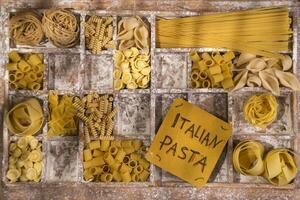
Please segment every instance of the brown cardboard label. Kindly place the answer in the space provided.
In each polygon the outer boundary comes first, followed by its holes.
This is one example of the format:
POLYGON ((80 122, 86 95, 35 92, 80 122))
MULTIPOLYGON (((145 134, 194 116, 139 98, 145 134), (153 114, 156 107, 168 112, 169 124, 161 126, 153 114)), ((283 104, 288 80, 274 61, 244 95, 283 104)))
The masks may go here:
POLYGON ((232 129, 230 124, 216 117, 196 106, 182 99, 175 99, 172 104, 152 143, 146 156, 147 160, 156 165, 197 187, 205 185, 217 162, 221 154, 223 149, 232 133, 232 129))

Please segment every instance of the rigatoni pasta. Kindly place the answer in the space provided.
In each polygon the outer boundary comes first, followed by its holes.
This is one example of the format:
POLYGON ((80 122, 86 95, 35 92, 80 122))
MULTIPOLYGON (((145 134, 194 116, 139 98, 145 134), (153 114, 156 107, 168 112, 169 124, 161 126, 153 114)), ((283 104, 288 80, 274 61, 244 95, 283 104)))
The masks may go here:
POLYGON ((25 54, 21 55, 15 51, 13 51, 8 54, 9 59, 9 63, 7 65, 6 63, 6 68, 9 72, 9 84, 11 89, 16 90, 21 89, 38 90, 42 89, 43 78, 44 74, 45 66, 43 62, 43 55, 41 54, 37 54, 33 53, 29 54, 25 54))
POLYGON ((83 152, 83 167, 84 171, 83 173, 85 181, 94 181, 109 182, 113 181, 120 182, 124 182, 147 181, 150 174, 149 169, 150 163, 143 158, 144 150, 143 146, 141 141, 137 140, 95 140, 88 144, 87 144, 83 152), (134 150, 130 153, 126 153, 125 148, 134 150))

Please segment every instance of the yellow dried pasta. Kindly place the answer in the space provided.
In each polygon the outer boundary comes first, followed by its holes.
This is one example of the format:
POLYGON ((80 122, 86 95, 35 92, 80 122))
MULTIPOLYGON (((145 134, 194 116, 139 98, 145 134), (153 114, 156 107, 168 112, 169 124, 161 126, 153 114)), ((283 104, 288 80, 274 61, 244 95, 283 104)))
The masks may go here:
POLYGON ((278 105, 276 99, 273 95, 269 94, 262 94, 260 95, 255 95, 250 97, 246 102, 243 110, 245 119, 251 124, 258 127, 263 128, 265 128, 275 120, 277 116, 277 109, 278 105))
POLYGON ((39 54, 32 53, 30 54, 24 54, 20 55, 15 51, 11 51, 8 55, 9 59, 9 63, 7 65, 6 63, 6 68, 9 72, 9 84, 11 89, 16 90, 21 89, 38 90, 42 89, 42 86, 45 67, 43 63, 43 58, 44 57, 39 54))
POLYGON ((136 140, 112 140, 114 141, 106 140, 95 140, 85 146, 83 157, 84 155, 84 159, 83 166, 84 170, 83 174, 86 181, 95 181, 108 182, 113 181, 120 182, 143 181, 147 181, 149 175, 149 168, 150 164, 141 154, 143 147, 142 141, 136 140), (126 154, 125 148, 131 148, 134 150, 131 152, 126 154), (95 170, 100 169, 102 170, 95 170))
POLYGON ((42 144, 37 139, 32 136, 24 136, 19 138, 16 142, 9 145, 9 163, 8 170, 6 174, 6 178, 11 182, 16 182, 20 181, 23 182, 30 181, 39 182, 41 177, 42 167, 42 153, 40 148, 42 144))
POLYGON ((138 49, 134 47, 130 47, 132 48, 121 51, 121 50, 117 51, 114 57, 115 64, 114 75, 114 86, 115 90, 120 90, 124 88, 130 89, 145 88, 149 87, 150 81, 150 75, 151 71, 150 64, 150 58, 149 54, 145 54, 139 53, 138 49))

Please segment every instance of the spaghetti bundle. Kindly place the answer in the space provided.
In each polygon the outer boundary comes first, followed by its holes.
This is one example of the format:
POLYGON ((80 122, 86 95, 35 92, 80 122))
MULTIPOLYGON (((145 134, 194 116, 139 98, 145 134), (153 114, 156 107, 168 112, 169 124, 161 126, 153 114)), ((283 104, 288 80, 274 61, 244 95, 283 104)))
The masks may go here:
POLYGON ((288 9, 285 7, 273 8, 265 8, 219 14, 215 14, 203 16, 196 16, 173 19, 158 19, 157 23, 157 47, 164 48, 197 48, 202 47, 225 48, 236 51, 247 52, 257 55, 271 57, 282 58, 282 55, 273 52, 288 51, 289 40, 292 35, 292 31, 290 28, 291 20, 288 15, 288 9))

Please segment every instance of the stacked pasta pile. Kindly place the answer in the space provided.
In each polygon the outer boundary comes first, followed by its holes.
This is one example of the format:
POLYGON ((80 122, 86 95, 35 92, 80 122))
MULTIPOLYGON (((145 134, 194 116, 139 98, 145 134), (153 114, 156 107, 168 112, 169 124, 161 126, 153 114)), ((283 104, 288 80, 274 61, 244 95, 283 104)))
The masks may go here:
POLYGON ((6 176, 10 182, 15 182, 19 181, 23 182, 30 181, 39 182, 41 178, 42 164, 42 154, 41 150, 42 144, 36 139, 32 136, 25 136, 20 138, 16 142, 9 144, 9 161, 8 170, 6 176))
POLYGON ((32 11, 28 11, 24 12, 20 12, 10 18, 9 23, 9 28, 10 36, 14 41, 16 44, 25 45, 36 46, 41 43, 44 38, 44 33, 42 29, 41 18, 38 14, 32 11))
POLYGON ((260 95, 255 95, 250 97, 247 101, 244 106, 243 112, 244 112, 245 119, 251 124, 261 128, 265 128, 275 120, 277 116, 277 112, 278 106, 276 99, 273 95, 269 94, 264 94, 260 95))
POLYGON ((225 48, 236 51, 247 52, 261 56, 281 58, 280 54, 274 53, 280 51, 285 51, 289 50, 289 40, 292 35, 292 31, 290 28, 291 20, 289 17, 288 8, 284 7, 273 7, 269 8, 264 8, 218 14, 214 14, 202 16, 196 16, 173 19, 165 19, 159 18, 156 23, 157 47, 164 48, 193 48, 202 47, 225 48))
POLYGON ((117 51, 114 57, 115 64, 114 75, 114 89, 119 90, 125 88, 132 89, 141 88, 145 88, 149 87, 150 79, 150 71, 151 73, 150 64, 150 58, 149 54, 144 54, 140 53, 138 49, 133 47, 122 51, 117 51))
POLYGON ((200 54, 196 52, 191 52, 190 57, 193 63, 192 65, 191 82, 191 86, 194 88, 201 88, 218 87, 222 87, 226 89, 233 87, 232 72, 232 60, 235 56, 233 52, 226 52, 223 56, 219 52, 205 53, 200 54))
POLYGON ((295 152, 287 149, 274 149, 268 152, 264 158, 264 147, 261 143, 256 141, 247 140, 239 143, 235 148, 233 152, 233 164, 236 171, 245 175, 254 176, 262 176, 266 178, 271 184, 275 185, 280 186, 288 184, 296 177, 298 169, 296 160, 295 160, 294 156, 296 156, 295 152))
POLYGON ((43 124, 43 113, 42 108, 38 100, 34 98, 30 98, 18 104, 17 104, 11 109, 9 111, 6 115, 4 119, 4 121, 9 131, 13 134, 20 135, 20 136, 33 135, 37 133, 41 128, 43 124))
POLYGON ((112 135, 114 124, 114 118, 116 114, 118 109, 113 107, 113 96, 105 95, 101 96, 95 93, 91 93, 81 99, 75 96, 73 105, 77 111, 76 115, 84 122, 84 128, 85 142, 88 143, 91 141, 90 134, 95 138, 106 139, 113 139, 112 135))
POLYGON ((99 54, 103 48, 113 48, 116 46, 115 45, 112 39, 113 31, 113 24, 112 26, 113 18, 111 17, 101 17, 94 15, 93 15, 84 23, 85 29, 85 34, 86 48, 90 50, 94 54, 99 54))
POLYGON ((149 26, 138 16, 134 16, 136 17, 125 17, 121 19, 118 23, 118 32, 117 39, 119 42, 118 49, 120 50, 124 50, 132 48, 130 47, 135 47, 142 51, 144 53, 149 53, 149 26))
POLYGON ((50 91, 48 97, 49 106, 48 129, 48 136, 57 136, 72 135, 76 134, 77 128, 77 122, 76 113, 77 111, 73 105, 73 101, 74 97, 66 95, 59 97, 57 93, 53 91, 50 91))
POLYGON ((280 95, 280 91, 279 86, 281 85, 289 88, 295 91, 300 91, 300 83, 296 76, 293 73, 289 72, 292 67, 292 58, 288 55, 282 55, 282 58, 278 59, 279 58, 257 57, 256 55, 247 53, 242 53, 238 58, 236 64, 236 70, 239 72, 234 77, 234 82, 235 86, 233 90, 239 89, 247 85, 249 87, 261 86, 270 91, 275 95, 280 95))
POLYGON ((43 63, 43 55, 41 54, 33 54, 35 53, 21 55, 16 52, 17 51, 13 51, 9 53, 9 62, 10 63, 6 64, 6 68, 9 72, 9 85, 11 89, 15 90, 20 89, 24 89, 37 90, 42 89, 42 85, 45 67, 43 63))
POLYGON ((140 156, 144 153, 144 146, 142 146, 142 142, 139 140, 122 140, 124 141, 116 140, 111 141, 107 140, 96 140, 89 143, 86 147, 83 152, 84 160, 83 165, 84 171, 83 176, 86 181, 94 181, 109 182, 113 181, 120 182, 127 182, 146 181, 149 176, 149 169, 150 163, 140 156))

